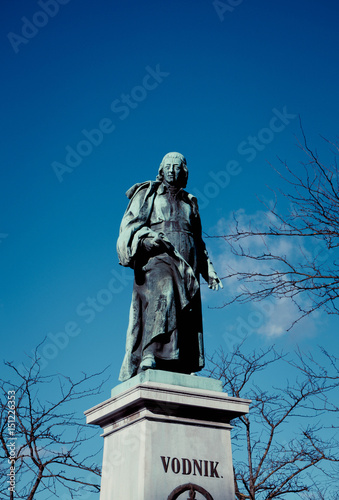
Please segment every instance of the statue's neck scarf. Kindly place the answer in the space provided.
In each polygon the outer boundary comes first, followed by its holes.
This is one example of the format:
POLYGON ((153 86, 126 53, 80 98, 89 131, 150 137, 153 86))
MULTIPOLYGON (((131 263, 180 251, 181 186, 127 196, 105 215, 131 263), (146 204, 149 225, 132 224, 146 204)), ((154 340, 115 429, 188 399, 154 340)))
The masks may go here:
POLYGON ((171 197, 176 197, 177 195, 182 189, 180 186, 172 185, 167 182, 167 181, 164 180, 162 181, 165 188, 165 191, 169 193, 171 197))

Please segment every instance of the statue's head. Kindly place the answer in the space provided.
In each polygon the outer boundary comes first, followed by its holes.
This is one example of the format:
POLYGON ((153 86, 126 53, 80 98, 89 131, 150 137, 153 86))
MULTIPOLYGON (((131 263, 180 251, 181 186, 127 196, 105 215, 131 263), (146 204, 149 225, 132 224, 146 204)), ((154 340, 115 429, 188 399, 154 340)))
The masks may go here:
POLYGON ((165 155, 160 165, 158 173, 157 180, 162 182, 164 179, 171 184, 177 185, 182 188, 185 188, 187 183, 188 177, 188 171, 185 157, 181 154, 176 152, 170 152, 165 155))

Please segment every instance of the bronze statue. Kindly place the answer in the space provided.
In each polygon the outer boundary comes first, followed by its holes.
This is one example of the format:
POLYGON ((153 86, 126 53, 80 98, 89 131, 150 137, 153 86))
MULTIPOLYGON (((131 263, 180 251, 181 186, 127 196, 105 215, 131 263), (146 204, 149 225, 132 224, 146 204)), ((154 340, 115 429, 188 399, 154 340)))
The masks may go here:
POLYGON ((184 190, 187 184, 188 172, 185 158, 180 153, 168 153, 162 160, 156 181, 149 181, 132 186, 126 194, 130 201, 122 220, 117 246, 120 264, 134 268, 135 276, 126 345, 126 351, 119 378, 122 382, 142 371, 150 368, 183 373, 190 373, 202 370, 204 363, 201 303, 199 278, 200 274, 208 283, 210 288, 217 290, 223 287, 208 256, 202 237, 201 223, 196 198, 184 190))

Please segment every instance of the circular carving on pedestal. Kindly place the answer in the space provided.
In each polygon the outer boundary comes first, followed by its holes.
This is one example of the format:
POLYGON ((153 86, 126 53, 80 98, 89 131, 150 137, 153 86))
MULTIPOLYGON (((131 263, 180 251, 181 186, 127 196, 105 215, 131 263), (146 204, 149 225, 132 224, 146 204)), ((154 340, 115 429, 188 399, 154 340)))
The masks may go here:
POLYGON ((183 485, 179 486, 173 490, 171 494, 169 495, 167 500, 176 500, 179 496, 180 495, 186 491, 189 491, 189 496, 187 500, 195 500, 196 498, 196 492, 200 493, 204 496, 206 500, 213 500, 212 496, 203 488, 200 486, 196 485, 192 483, 188 483, 183 485))

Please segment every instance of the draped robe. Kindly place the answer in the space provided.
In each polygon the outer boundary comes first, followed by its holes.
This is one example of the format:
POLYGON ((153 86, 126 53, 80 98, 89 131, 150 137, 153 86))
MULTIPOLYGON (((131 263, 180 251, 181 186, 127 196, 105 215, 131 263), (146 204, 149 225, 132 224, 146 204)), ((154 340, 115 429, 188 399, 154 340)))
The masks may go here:
POLYGON ((208 282, 208 271, 209 259, 201 234, 201 225, 196 198, 181 189, 173 193, 163 183, 150 181, 133 186, 126 194, 131 199, 122 220, 117 245, 120 264, 134 269, 135 275, 126 341, 126 351, 119 378, 123 382, 138 373, 142 357, 149 353, 154 356, 157 369, 189 373, 202 369, 204 365, 201 304, 199 279, 200 273, 208 282), (144 239, 158 235, 163 238, 164 247, 148 252, 143 245, 144 239))

